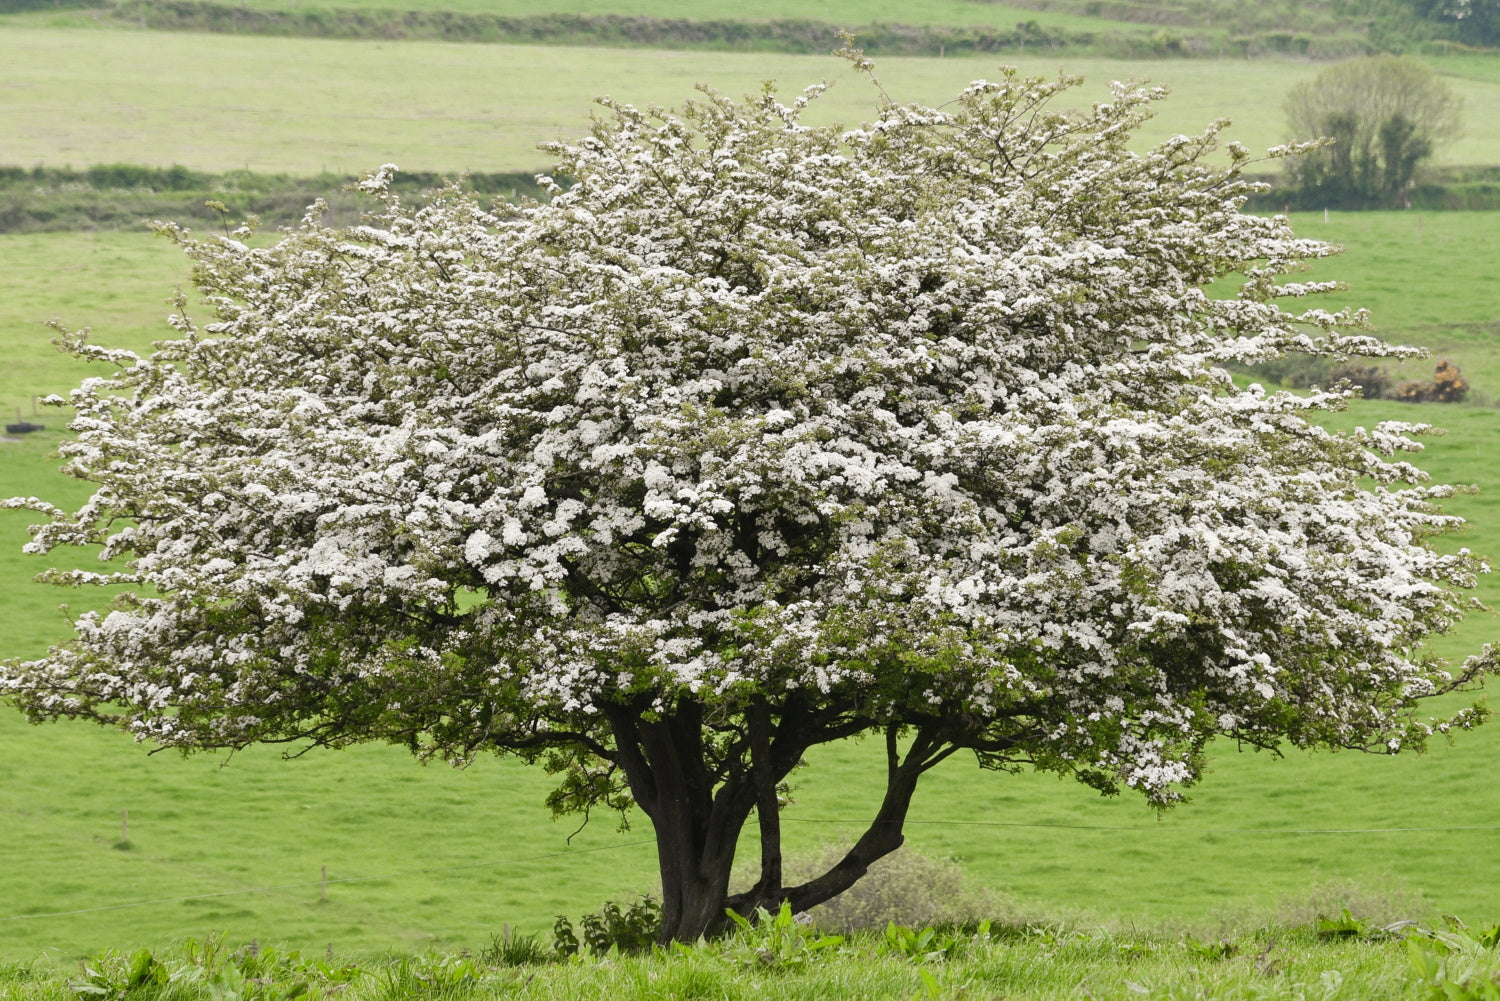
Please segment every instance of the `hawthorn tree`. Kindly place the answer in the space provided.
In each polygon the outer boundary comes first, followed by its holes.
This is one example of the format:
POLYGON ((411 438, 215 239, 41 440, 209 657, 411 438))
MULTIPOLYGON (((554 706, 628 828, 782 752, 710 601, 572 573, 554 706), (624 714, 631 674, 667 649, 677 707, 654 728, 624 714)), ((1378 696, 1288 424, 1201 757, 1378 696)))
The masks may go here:
POLYGON ((1293 235, 1285 219, 1245 215, 1244 147, 1211 164, 1222 124, 1136 153, 1130 139, 1163 91, 1122 86, 1087 111, 1052 109, 1073 79, 1035 80, 1007 71, 937 109, 887 102, 871 125, 807 127, 800 115, 820 86, 785 107, 770 91, 739 104, 712 93, 673 112, 614 104, 581 142, 547 147, 572 183, 542 202, 487 211, 455 184, 412 206, 392 194, 388 166, 361 183, 378 206, 362 226, 328 228, 315 210, 272 246, 248 247, 245 231, 197 242, 175 227, 215 316, 201 327, 179 306, 174 336, 145 357, 70 340, 73 351, 119 369, 74 391, 77 441, 63 446, 67 472, 98 484, 91 501, 72 513, 35 499, 11 501, 50 515, 28 547, 97 546, 125 570, 50 573, 59 584, 131 584, 109 613, 79 615, 74 639, 38 660, 6 666, 2 689, 33 719, 88 718, 186 752, 277 742, 335 747, 377 739, 460 764, 483 752, 517 755, 558 775, 554 811, 637 805, 656 830, 667 940, 690 940, 764 904, 806 909, 841 892, 896 846, 920 776, 959 751, 989 770, 1051 769, 1109 794, 1126 787, 1165 807, 1199 776, 1208 741, 1394 751, 1480 718, 1477 707, 1438 721, 1418 717, 1418 700, 1476 680, 1494 664, 1488 650, 1451 669, 1422 646, 1465 614, 1477 558, 1435 553, 1429 538, 1460 523, 1435 504, 1448 493, 1395 455, 1417 447, 1406 424, 1335 434, 1305 419, 1348 395, 1238 389, 1220 365, 1300 352, 1364 355, 1386 351, 1355 312, 1285 311, 1277 302, 1334 288, 1278 278, 1331 248, 1293 235), (778 789, 812 746, 868 733, 884 743, 886 789, 864 832, 826 873, 787 886, 781 868, 778 789), (759 831, 759 878, 732 893, 730 863, 752 816, 759 831))

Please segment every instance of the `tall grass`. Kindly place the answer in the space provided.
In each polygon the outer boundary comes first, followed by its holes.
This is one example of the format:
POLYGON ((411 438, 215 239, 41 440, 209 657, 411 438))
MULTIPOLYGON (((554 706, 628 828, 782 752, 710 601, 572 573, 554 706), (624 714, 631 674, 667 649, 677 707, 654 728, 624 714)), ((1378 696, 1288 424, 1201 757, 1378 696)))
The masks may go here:
POLYGON ((1204 939, 1182 934, 1090 931, 1055 924, 908 929, 897 926, 844 938, 830 938, 776 915, 721 941, 646 953, 548 962, 530 955, 522 965, 507 965, 491 950, 481 954, 423 953, 378 958, 329 953, 300 954, 225 940, 191 941, 172 949, 108 951, 69 968, 42 963, 12 963, 0 969, 0 990, 17 1001, 70 996, 148 997, 163 1001, 218 1001, 224 997, 341 998, 351 1001, 446 999, 704 999, 1005 998, 1023 1001, 1046 998, 1253 999, 1260 1001, 1378 1001, 1400 998, 1462 999, 1491 997, 1500 964, 1485 930, 1410 928, 1399 934, 1383 933, 1354 918, 1325 921, 1314 927, 1275 926, 1204 939))

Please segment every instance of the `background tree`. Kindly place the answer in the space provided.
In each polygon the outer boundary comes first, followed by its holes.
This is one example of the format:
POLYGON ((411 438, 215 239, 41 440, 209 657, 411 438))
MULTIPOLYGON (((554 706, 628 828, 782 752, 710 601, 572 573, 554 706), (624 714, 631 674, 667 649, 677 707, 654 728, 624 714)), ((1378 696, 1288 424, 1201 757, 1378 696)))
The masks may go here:
POLYGON ((1500 45, 1500 0, 1407 0, 1418 16, 1447 25, 1459 41, 1478 46, 1491 46, 1500 45))
POLYGON ((1317 204, 1351 207, 1401 207, 1420 163, 1430 157, 1438 145, 1459 135, 1461 101, 1431 69, 1416 58, 1382 55, 1346 61, 1323 70, 1314 80, 1295 85, 1284 102, 1291 129, 1301 139, 1332 138, 1334 143, 1289 162, 1288 169, 1304 197, 1317 204))
POLYGON ((1228 168, 1206 164, 1223 123, 1136 154, 1130 138, 1162 91, 1123 88, 1087 111, 1053 112, 1048 102, 1073 84, 1006 73, 937 109, 887 103, 875 123, 847 130, 800 123, 815 86, 788 108, 768 92, 740 106, 713 93, 672 113, 614 104, 583 141, 549 147, 574 184, 544 202, 487 212, 455 185, 408 206, 391 191, 389 166, 362 183, 379 208, 363 226, 333 230, 310 216, 269 248, 246 245, 247 231, 198 243, 176 228, 216 317, 205 326, 175 315, 176 336, 148 358, 67 342, 120 371, 75 390, 77 441, 63 446, 67 471, 99 486, 76 513, 30 498, 10 502, 48 514, 29 549, 98 544, 127 570, 51 573, 59 584, 130 584, 112 612, 78 616, 75 639, 36 661, 7 664, 0 685, 32 719, 89 718, 185 753, 262 742, 333 746, 380 739, 459 764, 484 751, 518 755, 558 774, 554 811, 637 805, 656 830, 666 939, 691 939, 767 903, 804 909, 835 896, 896 847, 920 776, 961 751, 989 770, 1047 769, 1166 807, 1199 775, 1207 742, 1397 750, 1480 715, 1421 720, 1417 700, 1470 683, 1493 666, 1488 650, 1451 672, 1422 643, 1461 617, 1477 559, 1433 552, 1428 538, 1456 525, 1417 469, 1385 457, 1416 446, 1397 424, 1343 436, 1301 416, 1343 398, 1241 391, 1218 365, 1294 352, 1378 354, 1359 313, 1285 312, 1277 301, 1335 287, 1277 279, 1329 247, 1293 236, 1285 221, 1241 214, 1248 151, 1230 143, 1228 168), (778 789, 812 746, 867 733, 884 745, 886 788, 868 827, 827 871, 787 886, 781 867, 778 789), (730 892, 730 863, 753 815, 761 860, 755 884, 730 892))

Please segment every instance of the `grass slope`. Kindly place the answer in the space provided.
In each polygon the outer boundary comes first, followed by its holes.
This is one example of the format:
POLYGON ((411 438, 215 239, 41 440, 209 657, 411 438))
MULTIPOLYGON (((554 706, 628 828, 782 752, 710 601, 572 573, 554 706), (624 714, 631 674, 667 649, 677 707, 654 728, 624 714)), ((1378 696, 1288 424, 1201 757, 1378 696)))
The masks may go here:
MULTIPOLYGON (((978 2, 971 0, 920 0, 917 4, 900 0, 760 0, 752 5, 732 0, 706 0, 688 5, 679 0, 537 0, 309 0, 245 0, 235 5, 251 11, 408 11, 428 13, 448 12, 520 18, 542 14, 599 16, 612 15, 668 20, 764 22, 793 19, 818 21, 851 28, 869 24, 1014 27, 1017 21, 1033 20, 1042 25, 1086 29, 1117 22, 1083 13, 1080 4, 1065 10, 1036 10, 1025 4, 978 2)), ((45 10, 22 15, 31 20, 61 16, 45 10)))
POLYGON ((1408 51, 1425 40, 1435 52, 1448 43, 1430 41, 1450 29, 1418 18, 1400 3, 1282 0, 1250 5, 1197 0, 1006 0, 1002 3, 942 0, 900 4, 884 1, 831 0, 810 4, 773 0, 749 6, 721 0, 687 6, 678 0, 567 0, 541 5, 532 0, 270 0, 123 0, 107 10, 83 10, 88 0, 28 1, 18 6, 34 8, 5 18, 7 22, 65 27, 118 27, 376 39, 419 38, 528 44, 594 44, 755 51, 819 51, 828 48, 837 29, 854 29, 869 51, 931 56, 962 51, 1023 51, 1033 48, 1129 57, 1298 54, 1317 59, 1342 58, 1370 51, 1408 51))
POLYGON ((540 13, 596 15, 607 14, 667 19, 768 21, 776 19, 810 19, 850 28, 871 24, 1012 27, 1019 21, 1032 21, 1045 26, 1084 30, 1142 25, 1241 34, 1270 29, 1286 32, 1365 35, 1374 12, 1327 0, 1278 0, 1256 5, 1225 4, 1207 0, 1026 0, 1011 3, 980 0, 765 0, 749 5, 731 0, 708 0, 688 5, 679 0, 549 0, 543 5, 534 0, 245 0, 252 10, 326 9, 458 11, 517 17, 540 13))
POLYGON ((1267 4, 1262 11, 1234 11, 1212 3, 1090 3, 1086 0, 1038 1, 1015 3, 963 0, 761 0, 751 6, 735 0, 706 0, 688 5, 679 0, 549 0, 543 5, 534 0, 269 0, 245 0, 250 9, 273 10, 304 8, 387 10, 446 10, 518 17, 536 13, 607 14, 669 19, 766 21, 797 18, 821 21, 851 28, 866 24, 891 24, 1011 27, 1018 21, 1032 20, 1044 25, 1081 29, 1144 23, 1190 27, 1238 27, 1275 21, 1284 31, 1354 26, 1360 19, 1340 16, 1328 2, 1267 4))
MULTIPOLYGON (((122 736, 77 725, 32 729, 0 712, 0 812, 7 837, 0 853, 0 957, 23 958, 45 949, 70 957, 110 944, 156 943, 218 929, 239 940, 288 941, 305 950, 483 946, 504 921, 543 932, 556 912, 577 913, 651 888, 654 868, 646 826, 622 835, 602 816, 568 846, 572 822, 546 819, 542 774, 488 758, 463 772, 417 765, 399 748, 367 747, 284 762, 274 750, 256 749, 231 760, 147 755, 122 736), (118 904, 290 884, 292 888, 106 910, 118 904), (398 874, 388 879, 332 884, 326 905, 316 883, 325 864, 331 879, 398 874), (119 849, 121 811, 129 809, 131 848, 119 849)), ((1490 775, 1500 740, 1500 723, 1418 757, 1240 755, 1224 746, 1191 804, 1158 819, 1134 799, 1107 800, 1052 777, 980 775, 967 760, 950 761, 918 792, 909 841, 924 853, 957 858, 972 875, 1035 911, 1125 922, 1203 922, 1217 913, 1270 909, 1328 879, 1421 891, 1434 907, 1475 920, 1492 918, 1500 865, 1492 851, 1500 809, 1490 775), (1449 830, 1323 834, 1298 832, 1433 827, 1449 830)), ((1319 265, 1319 275, 1343 277, 1392 339, 1453 338, 1453 355, 1482 390, 1500 396, 1500 291, 1485 277, 1500 237, 1496 213, 1426 215, 1418 242, 1414 213, 1298 216, 1299 232, 1346 243, 1347 255, 1319 265)), ((0 299, 0 402, 10 409, 37 393, 65 390, 84 373, 49 348, 39 320, 60 315, 71 325, 94 321, 103 342, 143 348, 159 333, 163 294, 187 271, 171 246, 141 234, 36 234, 0 237, 0 268, 18 293, 0 299)), ((1452 502, 1474 525, 1459 542, 1500 554, 1500 409, 1362 402, 1336 420, 1351 424, 1395 416, 1447 425, 1421 460, 1442 480, 1479 483, 1485 492, 1452 502)), ((785 824, 790 851, 802 855, 852 835, 878 795, 879 750, 857 742, 821 751, 799 775, 785 824)), ((28 515, 5 511, 0 523, 1 655, 32 655, 66 635, 55 590, 26 582, 43 561, 18 554, 28 515)), ((76 504, 87 487, 60 479, 47 455, 62 433, 51 427, 18 443, 0 443, 0 494, 33 493, 76 504)), ((1495 615, 1475 615, 1442 648, 1460 654, 1496 634, 1495 615)), ((1480 594, 1500 605, 1500 588, 1488 579, 1480 594)))
MULTIPOLYGON (((127 162, 218 171, 237 169, 304 174, 358 172, 392 160, 411 170, 536 170, 547 163, 537 143, 586 131, 592 98, 605 93, 637 104, 678 104, 703 80, 732 96, 754 91, 769 77, 791 91, 826 77, 837 84, 809 120, 858 122, 872 115, 879 95, 832 57, 410 42, 389 43, 111 31, 78 31, 0 26, 0 90, 10 96, 0 120, 0 158, 25 166, 127 162)), ((902 100, 942 102, 971 80, 993 74, 1000 62, 1016 62, 1029 72, 1052 75, 1061 67, 1090 79, 1079 100, 1100 99, 1111 79, 1149 78, 1170 84, 1176 93, 1144 135, 1153 139, 1194 131, 1223 114, 1235 119, 1232 136, 1257 149, 1286 139, 1281 100, 1288 87, 1317 73, 1308 62, 1209 60, 1124 61, 1029 55, 1014 58, 882 59, 877 67, 887 90, 902 100)), ((1500 164, 1500 80, 1464 59, 1452 81, 1468 107, 1468 133, 1437 155, 1442 164, 1500 164)))

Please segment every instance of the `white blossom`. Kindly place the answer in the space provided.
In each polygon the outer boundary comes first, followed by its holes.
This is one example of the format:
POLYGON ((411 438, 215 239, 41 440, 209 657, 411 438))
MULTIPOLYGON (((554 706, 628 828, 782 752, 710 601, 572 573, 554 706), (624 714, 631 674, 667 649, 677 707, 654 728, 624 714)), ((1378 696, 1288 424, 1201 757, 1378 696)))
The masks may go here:
POLYGON ((1121 86, 1092 110, 1055 114, 1044 103, 1067 85, 1004 73, 938 109, 890 104, 867 126, 811 127, 769 95, 739 105, 712 93, 678 113, 613 105, 585 140, 547 147, 559 162, 550 201, 488 210, 454 185, 410 206, 393 194, 389 164, 359 183, 378 205, 364 225, 337 230, 310 216, 271 247, 166 228, 192 256, 213 316, 200 327, 179 307, 174 338, 149 357, 72 345, 120 370, 72 392, 77 440, 62 447, 68 473, 96 483, 95 496, 71 514, 34 498, 8 501, 46 516, 28 550, 97 543, 128 569, 55 581, 138 585, 114 612, 79 616, 75 640, 32 662, 7 665, 0 687, 37 718, 85 714, 184 749, 296 738, 336 744, 378 736, 461 761, 484 747, 525 752, 587 738, 590 755, 614 749, 611 711, 669 714, 690 703, 736 721, 754 698, 824 707, 830 732, 925 726, 997 766, 1023 760, 1168 802, 1197 777, 1202 746, 1219 731, 1255 745, 1413 746, 1413 700, 1463 685, 1490 669, 1490 653, 1450 666, 1418 652, 1463 615, 1479 559, 1433 552, 1429 539, 1460 524, 1437 505, 1449 493, 1394 457, 1428 429, 1390 423, 1345 435, 1309 423, 1307 413, 1344 402, 1340 389, 1299 396, 1236 387, 1222 366, 1285 354, 1386 353, 1361 312, 1282 308, 1337 286, 1280 278, 1334 248, 1293 235, 1286 220, 1244 214, 1243 152, 1226 169, 1207 165, 1223 123, 1136 153, 1129 137, 1162 92, 1121 86))

